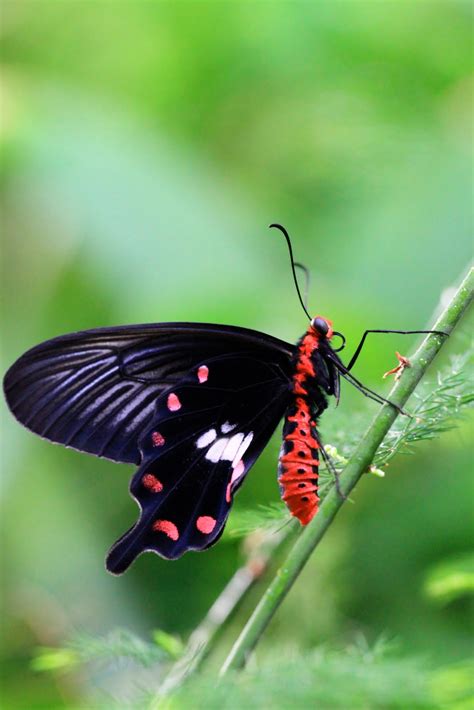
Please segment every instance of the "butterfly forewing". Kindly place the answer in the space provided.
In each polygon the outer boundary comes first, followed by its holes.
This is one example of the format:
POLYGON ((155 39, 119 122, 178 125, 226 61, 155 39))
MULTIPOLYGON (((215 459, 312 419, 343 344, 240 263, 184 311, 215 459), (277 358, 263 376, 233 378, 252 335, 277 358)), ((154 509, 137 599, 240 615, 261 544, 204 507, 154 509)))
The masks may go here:
POLYGON ((123 572, 141 551, 151 550, 169 559, 177 558, 190 549, 200 550, 209 547, 220 537, 230 509, 233 495, 250 468, 265 446, 284 412, 290 393, 287 379, 278 366, 252 357, 231 355, 208 359, 195 367, 173 387, 158 396, 153 420, 140 437, 139 446, 142 456, 142 464, 132 480, 131 493, 140 505, 141 513, 138 523, 121 538, 111 550, 107 562, 108 569, 115 573, 123 572))
POLYGON ((40 436, 73 448, 117 461, 139 464, 142 460, 137 441, 155 413, 156 400, 165 390, 177 383, 199 363, 217 356, 246 354, 278 366, 283 377, 289 375, 293 346, 270 336, 243 328, 202 324, 178 323, 157 324, 98 329, 59 337, 41 344, 24 354, 9 370, 4 381, 5 395, 11 410, 19 421, 40 436))

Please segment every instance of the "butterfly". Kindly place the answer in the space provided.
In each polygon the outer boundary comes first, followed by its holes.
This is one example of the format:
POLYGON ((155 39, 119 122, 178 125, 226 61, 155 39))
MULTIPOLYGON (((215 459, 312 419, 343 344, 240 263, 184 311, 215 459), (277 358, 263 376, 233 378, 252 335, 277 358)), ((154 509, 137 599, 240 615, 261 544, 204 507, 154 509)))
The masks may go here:
POLYGON ((309 327, 295 346, 264 333, 240 327, 192 323, 164 323, 95 329, 56 337, 29 350, 12 365, 4 378, 4 391, 10 410, 20 423, 42 437, 80 451, 138 467, 130 483, 130 493, 140 507, 139 521, 112 546, 105 564, 114 575, 124 572, 140 553, 152 551, 171 561, 191 550, 204 550, 217 542, 224 529, 235 494, 284 416, 283 437, 278 466, 278 479, 282 500, 302 525, 307 525, 318 511, 318 471, 321 458, 331 465, 318 434, 318 419, 328 405, 328 395, 339 401, 341 376, 379 404, 387 401, 357 380, 350 372, 369 332, 427 332, 431 331, 366 331, 347 367, 338 355, 346 341, 326 317, 310 317, 299 290, 290 238, 283 226, 274 224, 286 237, 298 298, 309 320, 309 327), (332 343, 335 336, 343 341, 337 349, 332 343))

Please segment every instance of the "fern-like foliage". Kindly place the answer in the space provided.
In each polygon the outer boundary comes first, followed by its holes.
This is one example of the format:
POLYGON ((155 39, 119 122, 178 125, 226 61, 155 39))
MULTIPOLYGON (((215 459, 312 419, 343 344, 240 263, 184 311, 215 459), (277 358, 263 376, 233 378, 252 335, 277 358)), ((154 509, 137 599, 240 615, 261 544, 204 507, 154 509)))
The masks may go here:
POLYGON ((226 675, 217 685, 215 676, 206 673, 193 677, 170 698, 168 706, 159 703, 151 707, 193 708, 211 710, 234 710, 238 708, 269 708, 276 710, 291 708, 312 708, 366 710, 373 708, 432 710, 444 707, 466 707, 470 691, 472 668, 466 663, 434 671, 418 657, 401 657, 392 645, 382 641, 370 647, 361 638, 359 642, 344 650, 334 650, 319 648, 304 654, 295 651, 281 650, 259 662, 259 664, 242 672, 226 675))
POLYGON ((171 655, 165 644, 157 642, 157 638, 161 637, 162 631, 154 637, 155 643, 148 643, 125 629, 118 629, 103 637, 82 634, 71 638, 66 646, 57 648, 40 648, 31 663, 33 669, 37 671, 45 671, 66 670, 78 665, 90 662, 102 662, 106 663, 117 661, 128 660, 145 667, 168 660, 171 655))
POLYGON ((224 535, 228 535, 232 537, 245 537, 253 533, 257 530, 262 530, 269 534, 275 534, 282 530, 284 526, 291 525, 294 520, 290 517, 286 508, 281 502, 265 505, 261 505, 254 509, 235 510, 229 520, 224 535))
POLYGON ((147 688, 137 682, 125 701, 108 694, 106 705, 92 703, 86 707, 105 707, 115 710, 123 708, 149 708, 153 710, 167 710, 171 708, 192 708, 210 710, 235 710, 239 708, 270 708, 274 710, 312 707, 354 709, 380 708, 430 710, 447 707, 468 707, 473 667, 466 661, 434 670, 419 658, 400 656, 398 644, 382 638, 371 647, 362 635, 353 643, 342 651, 321 647, 302 654, 294 649, 284 649, 264 657, 258 665, 239 673, 230 674, 217 683, 214 672, 204 672, 190 678, 170 696, 156 696, 150 686, 153 678, 156 686, 165 667, 163 650, 121 629, 103 638, 80 636, 61 648, 44 650, 35 658, 34 669, 51 672, 64 671, 90 661, 113 664, 116 668, 125 659, 146 667, 154 666, 147 688))
POLYGON ((377 466, 384 466, 398 453, 413 454, 413 444, 420 441, 433 439, 437 436, 454 428, 474 402, 473 383, 469 374, 472 370, 474 352, 471 348, 463 354, 452 357, 449 366, 438 372, 436 382, 421 383, 410 401, 412 417, 404 421, 399 418, 379 449, 375 461, 377 466))

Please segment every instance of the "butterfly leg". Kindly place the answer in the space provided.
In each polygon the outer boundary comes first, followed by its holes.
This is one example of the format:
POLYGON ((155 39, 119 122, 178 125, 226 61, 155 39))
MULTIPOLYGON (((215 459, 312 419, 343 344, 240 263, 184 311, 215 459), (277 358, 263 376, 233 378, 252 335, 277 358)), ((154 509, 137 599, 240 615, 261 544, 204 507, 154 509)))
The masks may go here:
POLYGON ((442 335, 448 337, 449 334, 442 331, 428 330, 415 330, 411 331, 393 330, 366 330, 363 335, 359 343, 346 368, 347 371, 349 372, 355 364, 360 354, 368 335, 372 333, 391 334, 401 334, 405 335, 416 334, 433 334, 442 335))
POLYGON ((404 410, 398 405, 375 392, 370 389, 348 372, 346 368, 339 363, 336 364, 336 365, 341 375, 365 396, 380 404, 389 404, 397 410, 401 415, 412 417, 409 413, 404 410))

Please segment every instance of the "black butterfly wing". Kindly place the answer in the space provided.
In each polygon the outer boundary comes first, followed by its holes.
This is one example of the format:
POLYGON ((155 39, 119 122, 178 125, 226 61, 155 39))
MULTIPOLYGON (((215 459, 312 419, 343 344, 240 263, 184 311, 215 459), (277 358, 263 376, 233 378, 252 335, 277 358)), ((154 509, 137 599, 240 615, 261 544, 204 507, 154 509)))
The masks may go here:
POLYGON ((30 430, 54 442, 115 461, 139 464, 142 459, 138 444, 140 436, 155 415, 156 399, 168 388, 178 382, 197 364, 218 356, 247 354, 257 359, 277 365, 283 374, 289 375, 294 346, 256 331, 230 326, 184 323, 161 323, 156 324, 97 329, 58 337, 34 347, 17 360, 7 372, 4 382, 5 397, 14 416, 30 430))
POLYGON ((132 480, 130 490, 141 509, 139 521, 112 547, 107 560, 107 569, 116 574, 123 572, 139 554, 145 551, 153 551, 168 559, 175 559, 190 549, 202 550, 215 543, 222 533, 232 502, 232 497, 250 468, 265 446, 286 409, 290 395, 289 380, 278 365, 252 356, 228 355, 209 359, 193 368, 173 387, 160 394, 156 402, 153 420, 148 424, 139 440, 142 464, 132 480))

